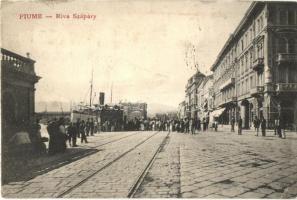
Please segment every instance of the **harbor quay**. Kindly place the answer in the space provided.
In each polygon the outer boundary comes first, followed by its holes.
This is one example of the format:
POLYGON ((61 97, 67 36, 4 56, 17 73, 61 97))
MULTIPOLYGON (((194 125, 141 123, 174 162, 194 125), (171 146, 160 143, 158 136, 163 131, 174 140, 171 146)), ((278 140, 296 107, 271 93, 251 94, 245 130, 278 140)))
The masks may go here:
POLYGON ((33 1, 4 1, 1 10, 2 23, 1 72, 1 194, 3 198, 154 198, 251 199, 297 199, 297 1, 214 1, 206 3, 202 1, 87 1, 77 0, 59 3, 52 1, 41 3, 33 1))
POLYGON ((255 136, 254 132, 245 132, 241 135, 225 130, 214 131, 210 130, 194 134, 162 131, 112 132, 99 133, 89 137, 89 143, 80 144, 76 147, 69 147, 64 153, 43 158, 28 160, 29 167, 25 167, 15 176, 2 185, 2 196, 9 198, 61 197, 74 198, 124 198, 128 197, 141 198, 275 198, 297 198, 297 184, 296 153, 297 134, 293 132, 287 132, 287 139, 281 139, 274 135, 273 131, 267 133, 267 137, 255 136))

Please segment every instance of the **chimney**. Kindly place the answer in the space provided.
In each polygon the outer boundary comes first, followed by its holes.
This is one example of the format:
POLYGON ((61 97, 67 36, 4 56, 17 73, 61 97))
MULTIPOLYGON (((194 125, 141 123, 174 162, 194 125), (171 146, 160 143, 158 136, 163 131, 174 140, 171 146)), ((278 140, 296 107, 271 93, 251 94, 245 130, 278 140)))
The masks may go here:
POLYGON ((28 51, 26 54, 27 58, 30 58, 30 53, 28 51))

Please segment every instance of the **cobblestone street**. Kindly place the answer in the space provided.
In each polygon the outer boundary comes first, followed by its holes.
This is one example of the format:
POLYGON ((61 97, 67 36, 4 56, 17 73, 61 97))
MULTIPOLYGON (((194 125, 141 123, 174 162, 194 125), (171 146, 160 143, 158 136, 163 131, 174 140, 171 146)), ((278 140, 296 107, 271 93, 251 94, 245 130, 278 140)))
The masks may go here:
POLYGON ((297 198, 297 133, 287 133, 287 139, 280 139, 271 132, 265 137, 256 137, 252 131, 239 135, 225 131, 217 132, 208 131, 194 135, 180 133, 154 132, 138 132, 104 133, 89 137, 89 143, 79 147, 96 149, 97 152, 43 173, 29 180, 12 182, 2 186, 2 193, 4 197, 22 198, 39 197, 79 197, 84 198, 121 197, 152 198, 150 197, 168 198, 180 197, 189 198, 297 198))

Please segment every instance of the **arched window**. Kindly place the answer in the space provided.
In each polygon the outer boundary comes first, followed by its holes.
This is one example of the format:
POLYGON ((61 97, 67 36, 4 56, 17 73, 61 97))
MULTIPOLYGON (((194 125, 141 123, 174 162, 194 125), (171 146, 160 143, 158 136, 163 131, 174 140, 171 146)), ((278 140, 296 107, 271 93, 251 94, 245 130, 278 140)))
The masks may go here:
POLYGON ((289 39, 288 43, 288 47, 289 53, 296 53, 295 42, 296 41, 292 38, 290 39, 289 39))
POLYGON ((287 45, 287 41, 283 38, 279 38, 278 41, 278 52, 281 53, 287 53, 286 47, 287 45))

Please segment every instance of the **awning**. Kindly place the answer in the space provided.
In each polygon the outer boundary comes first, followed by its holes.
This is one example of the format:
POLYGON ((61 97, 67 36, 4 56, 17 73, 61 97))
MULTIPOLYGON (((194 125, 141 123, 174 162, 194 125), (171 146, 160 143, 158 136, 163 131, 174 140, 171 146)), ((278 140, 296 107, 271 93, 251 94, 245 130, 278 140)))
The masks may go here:
POLYGON ((224 112, 225 108, 221 108, 221 109, 216 110, 210 113, 210 116, 214 117, 218 117, 224 112))

